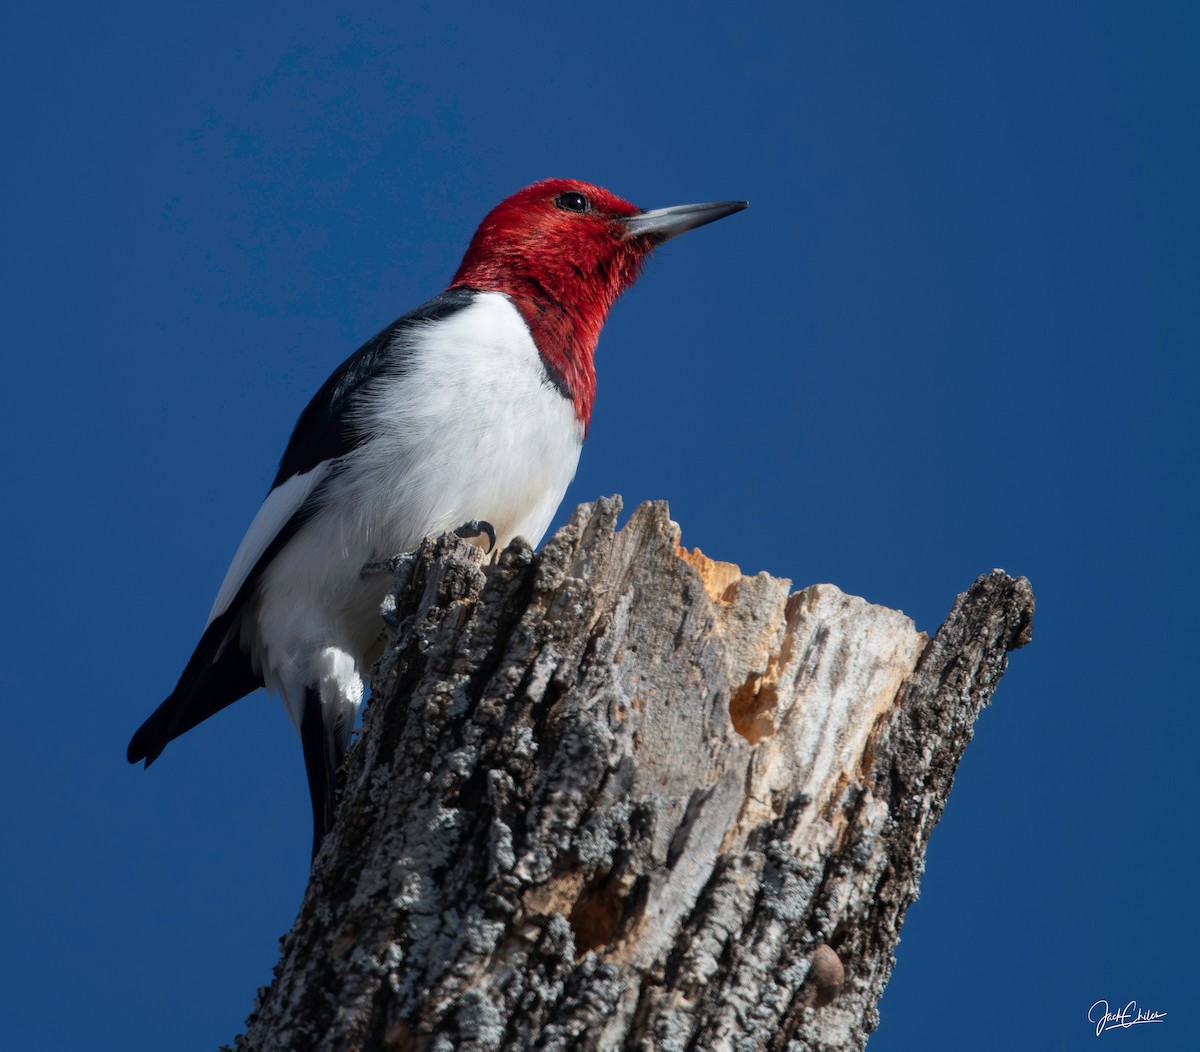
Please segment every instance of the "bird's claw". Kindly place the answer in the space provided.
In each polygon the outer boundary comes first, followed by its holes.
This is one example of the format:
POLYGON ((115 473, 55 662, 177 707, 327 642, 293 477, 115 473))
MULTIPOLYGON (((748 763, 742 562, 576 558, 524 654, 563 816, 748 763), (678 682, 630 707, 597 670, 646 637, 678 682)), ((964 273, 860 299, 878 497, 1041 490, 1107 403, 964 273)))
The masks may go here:
POLYGON ((485 552, 491 553, 495 547, 497 540, 495 530, 491 523, 484 520, 474 519, 463 524, 453 531, 457 537, 469 540, 486 535, 489 542, 485 552))

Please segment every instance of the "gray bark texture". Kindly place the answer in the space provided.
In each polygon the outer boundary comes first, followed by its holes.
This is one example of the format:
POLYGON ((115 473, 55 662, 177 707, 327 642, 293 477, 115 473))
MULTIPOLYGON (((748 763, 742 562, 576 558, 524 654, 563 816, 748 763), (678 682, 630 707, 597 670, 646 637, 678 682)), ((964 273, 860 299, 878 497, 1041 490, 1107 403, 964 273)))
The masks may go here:
POLYGON ((238 1050, 861 1049, 875 1026, 905 910, 916 897, 926 845, 978 716, 1006 667, 1006 653, 1030 641, 1033 596, 1028 582, 993 570, 962 594, 931 641, 903 615, 820 584, 792 593, 789 583, 686 552, 664 503, 642 505, 619 533, 617 498, 581 507, 538 555, 517 541, 491 566, 479 549, 449 535, 400 560, 387 640, 359 742, 347 759, 336 826, 324 844, 271 985, 261 993, 238 1050))

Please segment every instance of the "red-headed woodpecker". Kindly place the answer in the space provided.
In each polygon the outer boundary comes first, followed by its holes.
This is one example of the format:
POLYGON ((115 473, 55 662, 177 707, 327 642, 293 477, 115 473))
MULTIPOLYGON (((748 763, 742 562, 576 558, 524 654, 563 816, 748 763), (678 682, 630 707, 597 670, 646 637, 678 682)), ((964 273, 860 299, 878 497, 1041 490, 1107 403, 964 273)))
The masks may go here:
POLYGON ((133 735, 128 761, 152 763, 171 740, 262 685, 281 696, 303 745, 314 814, 314 854, 333 817, 337 768, 346 751, 363 693, 363 676, 379 652, 380 606, 390 583, 386 575, 363 573, 364 567, 415 548, 424 537, 464 527, 503 548, 516 535, 538 544, 575 473, 595 397, 594 350, 613 301, 634 282, 653 248, 678 234, 742 210, 746 202, 707 203, 643 211, 601 188, 572 180, 548 180, 529 186, 501 202, 483 221, 447 291, 400 318, 348 358, 323 385, 299 418, 268 494, 235 555, 209 615, 207 626, 174 691, 133 735))

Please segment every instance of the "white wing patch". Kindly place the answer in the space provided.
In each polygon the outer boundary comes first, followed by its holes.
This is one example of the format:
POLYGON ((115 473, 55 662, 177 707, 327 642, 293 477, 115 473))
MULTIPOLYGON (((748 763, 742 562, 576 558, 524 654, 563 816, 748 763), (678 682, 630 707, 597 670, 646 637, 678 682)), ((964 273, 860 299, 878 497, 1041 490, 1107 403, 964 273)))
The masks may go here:
POLYGON ((238 548, 217 595, 205 627, 226 611, 255 565, 280 531, 301 506, 328 472, 330 463, 326 460, 308 472, 293 476, 271 491, 265 499, 238 548))

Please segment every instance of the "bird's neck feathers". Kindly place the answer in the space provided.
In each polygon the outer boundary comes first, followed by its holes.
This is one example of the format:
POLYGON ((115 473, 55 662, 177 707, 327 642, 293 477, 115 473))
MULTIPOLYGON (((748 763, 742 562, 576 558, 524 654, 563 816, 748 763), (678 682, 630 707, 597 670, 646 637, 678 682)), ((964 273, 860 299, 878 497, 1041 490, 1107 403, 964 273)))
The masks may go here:
POLYGON ((450 286, 504 293, 520 311, 550 372, 574 406, 576 415, 586 430, 592 411, 596 390, 594 355, 601 329, 614 302, 636 280, 651 250, 646 239, 628 240, 617 226, 599 236, 579 237, 548 224, 545 228, 504 229, 503 216, 491 215, 480 228, 450 286))

